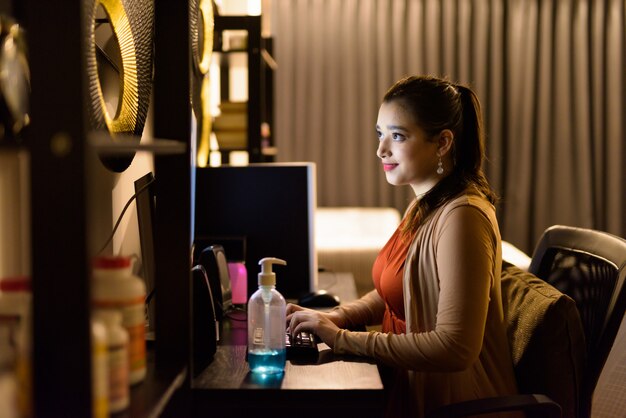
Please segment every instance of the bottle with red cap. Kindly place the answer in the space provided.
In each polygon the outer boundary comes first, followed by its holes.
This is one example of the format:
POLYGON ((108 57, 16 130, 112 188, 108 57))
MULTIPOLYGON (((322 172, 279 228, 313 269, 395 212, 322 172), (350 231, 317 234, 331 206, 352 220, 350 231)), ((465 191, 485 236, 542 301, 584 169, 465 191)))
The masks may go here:
POLYGON ((15 377, 16 393, 15 405, 18 416, 31 416, 32 410, 31 350, 32 326, 31 321, 32 315, 31 308, 32 295, 30 277, 20 276, 0 278, 0 325, 3 329, 0 335, 1 340, 0 345, 11 350, 15 360, 13 373, 15 377))
POLYGON ((132 274, 131 257, 123 256, 99 256, 94 259, 92 277, 92 302, 94 309, 115 309, 120 311, 122 315, 122 324, 129 334, 128 351, 129 383, 134 384, 139 383, 145 378, 146 370, 145 316, 145 305, 146 289, 144 281, 140 278, 132 274))

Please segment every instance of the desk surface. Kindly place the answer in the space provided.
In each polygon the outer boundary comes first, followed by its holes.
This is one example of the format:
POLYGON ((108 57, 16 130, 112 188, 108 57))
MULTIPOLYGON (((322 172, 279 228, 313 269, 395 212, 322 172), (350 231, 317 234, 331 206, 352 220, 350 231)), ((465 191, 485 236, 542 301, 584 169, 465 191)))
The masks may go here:
MULTIPOLYGON (((305 404, 312 415, 339 416, 348 412, 350 417, 359 410, 359 416, 380 416, 380 409, 383 402, 383 386, 375 363, 360 357, 334 355, 325 344, 321 344, 318 358, 313 360, 288 360, 284 374, 277 376, 258 376, 250 372, 246 360, 247 324, 245 320, 232 320, 223 324, 222 337, 212 363, 193 380, 194 404, 200 409, 204 403, 207 411, 217 405, 227 405, 220 416, 227 416, 226 410, 234 416, 260 406, 266 409, 280 410, 305 404)), ((321 273, 318 286, 336 294, 345 302, 357 297, 352 275, 348 273, 321 273)))

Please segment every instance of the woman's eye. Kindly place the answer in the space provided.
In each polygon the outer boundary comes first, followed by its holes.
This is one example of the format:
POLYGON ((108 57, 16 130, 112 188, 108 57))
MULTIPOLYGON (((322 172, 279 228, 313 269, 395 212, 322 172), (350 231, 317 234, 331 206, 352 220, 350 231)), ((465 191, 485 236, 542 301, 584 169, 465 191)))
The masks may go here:
POLYGON ((392 139, 395 141, 403 141, 404 139, 404 135, 397 133, 393 133, 392 135, 392 139))
POLYGON ((382 132, 378 131, 376 131, 377 138, 380 140, 384 137, 383 136, 382 132))

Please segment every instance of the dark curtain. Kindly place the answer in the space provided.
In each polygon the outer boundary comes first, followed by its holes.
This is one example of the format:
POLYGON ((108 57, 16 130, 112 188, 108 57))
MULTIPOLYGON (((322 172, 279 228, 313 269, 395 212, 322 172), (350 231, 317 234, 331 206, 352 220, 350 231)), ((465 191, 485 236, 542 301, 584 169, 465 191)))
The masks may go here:
POLYGON ((375 155, 377 141, 374 128, 381 97, 393 82, 407 74, 435 74, 472 86, 481 99, 486 122, 488 161, 485 168, 492 185, 501 196, 498 212, 502 237, 530 254, 544 229, 556 223, 593 228, 626 237, 624 146, 625 95, 625 4, 623 0, 588 1, 562 0, 294 0, 273 2, 271 11, 276 61, 276 126, 274 132, 281 161, 314 161, 317 165, 319 206, 391 206, 403 211, 412 197, 410 187, 398 188, 388 185, 375 155))

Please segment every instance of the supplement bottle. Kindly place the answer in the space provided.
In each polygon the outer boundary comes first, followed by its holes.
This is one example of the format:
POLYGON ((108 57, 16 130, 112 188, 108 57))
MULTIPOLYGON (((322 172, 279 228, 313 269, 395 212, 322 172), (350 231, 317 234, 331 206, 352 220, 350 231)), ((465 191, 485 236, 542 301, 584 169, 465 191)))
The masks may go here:
POLYGON ((92 354, 91 358, 92 362, 92 418, 109 418, 109 390, 107 340, 107 333, 106 326, 98 319, 92 317, 91 322, 91 346, 92 354))
POLYGON ((130 401, 128 355, 128 345, 129 339, 127 331, 122 326, 122 316, 120 312, 116 310, 94 310, 94 317, 105 325, 107 336, 106 344, 108 363, 108 389, 109 409, 110 413, 116 413, 125 410, 129 405, 130 401))
POLYGON ((146 370, 146 355, 145 326, 146 322, 145 305, 146 290, 144 281, 138 277, 133 275, 130 258, 125 256, 102 256, 95 259, 93 265, 92 296, 93 309, 114 309, 120 311, 122 315, 122 326, 127 330, 129 337, 128 350, 129 378, 131 385, 141 382, 145 378, 146 370))

